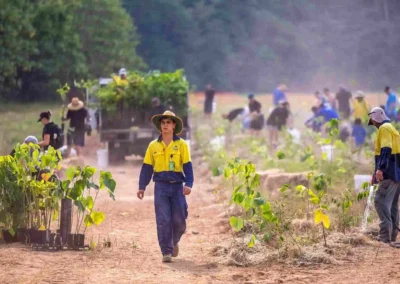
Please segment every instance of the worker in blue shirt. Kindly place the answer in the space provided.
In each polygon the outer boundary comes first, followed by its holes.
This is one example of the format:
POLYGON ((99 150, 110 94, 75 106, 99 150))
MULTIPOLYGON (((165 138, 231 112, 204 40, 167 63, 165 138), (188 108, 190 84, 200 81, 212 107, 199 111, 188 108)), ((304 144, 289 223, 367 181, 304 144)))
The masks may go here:
POLYGON ((396 121, 396 114, 397 98, 396 94, 393 92, 389 86, 386 86, 384 90, 384 91, 388 97, 386 102, 385 111, 387 115, 392 121, 396 121))
POLYGON ((137 195, 139 199, 143 199, 146 186, 150 183, 152 176, 155 183, 154 199, 156 218, 158 239, 163 257, 163 262, 171 262, 173 257, 178 256, 179 250, 178 244, 186 229, 186 219, 188 215, 188 208, 185 195, 190 195, 194 180, 192 164, 188 145, 186 141, 177 136, 182 132, 183 126, 182 120, 170 111, 166 111, 162 114, 156 115, 152 117, 152 122, 161 133, 160 137, 150 143, 146 152, 139 179, 139 188, 137 195))
POLYGON ((275 107, 279 106, 279 102, 282 101, 287 101, 286 95, 285 93, 287 90, 287 86, 284 84, 280 84, 273 92, 273 103, 274 107, 275 107))

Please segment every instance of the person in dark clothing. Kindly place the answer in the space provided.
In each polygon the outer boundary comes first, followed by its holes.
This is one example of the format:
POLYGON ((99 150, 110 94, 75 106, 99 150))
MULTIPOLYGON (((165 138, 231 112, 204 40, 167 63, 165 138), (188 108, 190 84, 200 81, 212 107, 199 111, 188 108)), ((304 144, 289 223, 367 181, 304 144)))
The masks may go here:
POLYGON ((70 153, 73 145, 75 148, 77 156, 81 156, 81 149, 85 144, 85 130, 86 120, 88 117, 88 113, 85 107, 83 102, 77 98, 73 98, 71 102, 68 106, 68 111, 66 117, 62 120, 70 120, 70 124, 67 133, 67 144, 68 148, 65 154, 68 157, 70 153))
POLYGON ((352 102, 352 93, 347 90, 346 90, 344 86, 340 86, 339 89, 338 93, 336 95, 336 99, 338 103, 338 109, 340 116, 341 119, 347 119, 349 118, 351 113, 351 109, 350 102, 352 102))
POLYGON ((213 110, 213 103, 215 95, 215 91, 210 84, 206 86, 205 96, 204 109, 204 113, 206 117, 211 117, 213 110))
POLYGON ((264 127, 264 117, 262 113, 261 112, 261 103, 256 100, 255 101, 254 94, 250 94, 248 95, 249 103, 249 110, 251 118, 250 126, 250 130, 252 134, 258 134, 260 130, 264 127))
POLYGON ((51 121, 51 111, 46 111, 48 112, 44 112, 40 113, 40 117, 37 122, 41 122, 44 126, 42 133, 42 141, 37 144, 44 149, 46 152, 49 146, 53 146, 54 142, 57 137, 55 137, 56 133, 56 125, 55 123, 51 121))
POLYGON ((229 120, 229 122, 232 122, 236 117, 240 115, 244 112, 244 108, 236 108, 238 109, 234 109, 227 114, 223 114, 222 117, 223 118, 229 120))
POLYGON ((285 127, 286 127, 288 119, 290 114, 289 103, 285 101, 280 101, 279 106, 274 109, 269 116, 266 122, 268 130, 269 138, 270 145, 271 149, 275 149, 277 147, 278 141, 279 132, 285 127))

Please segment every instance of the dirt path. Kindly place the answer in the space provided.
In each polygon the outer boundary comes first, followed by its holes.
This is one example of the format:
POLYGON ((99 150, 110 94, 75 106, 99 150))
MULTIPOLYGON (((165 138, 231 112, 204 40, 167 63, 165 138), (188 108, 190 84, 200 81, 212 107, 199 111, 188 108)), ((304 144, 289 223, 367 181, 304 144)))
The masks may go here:
POLYGON ((96 241, 108 238, 112 241, 112 247, 86 252, 59 252, 55 253, 33 252, 19 244, 11 245, 0 244, 0 283, 175 283, 333 283, 400 283, 400 251, 383 246, 375 260, 376 248, 358 248, 364 251, 358 261, 350 260, 341 265, 333 266, 292 267, 278 264, 268 267, 257 267, 243 268, 223 266, 215 262, 215 258, 210 256, 209 251, 218 243, 231 237, 226 228, 226 220, 218 217, 224 211, 216 200, 216 196, 212 193, 213 187, 196 176, 196 183, 192 195, 188 197, 189 209, 188 229, 180 244, 181 252, 180 257, 170 264, 163 264, 157 241, 153 203, 153 186, 149 187, 143 201, 137 200, 135 195, 141 163, 137 161, 129 161, 122 165, 109 167, 117 181, 116 202, 112 201, 103 196, 99 198, 98 209, 106 213, 106 220, 100 227, 88 229, 87 234, 96 241))

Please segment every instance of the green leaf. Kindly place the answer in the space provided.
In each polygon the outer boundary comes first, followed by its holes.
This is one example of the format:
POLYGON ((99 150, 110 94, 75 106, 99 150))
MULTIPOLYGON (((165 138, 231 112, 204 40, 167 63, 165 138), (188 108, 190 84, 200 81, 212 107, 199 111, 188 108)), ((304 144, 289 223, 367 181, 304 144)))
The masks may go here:
POLYGON ((277 158, 280 160, 284 159, 286 156, 287 155, 283 152, 279 151, 278 153, 277 151, 277 158))
POLYGON ((94 223, 94 222, 91 216, 90 215, 86 215, 84 219, 84 222, 85 226, 89 227, 93 225, 94 223))
POLYGON ((220 174, 220 171, 218 167, 214 167, 213 169, 212 167, 212 175, 213 177, 220 176, 221 172, 220 174))
POLYGON ((94 224, 96 225, 100 225, 104 220, 105 218, 105 216, 103 212, 100 212, 92 211, 90 215, 91 219, 92 219, 94 224))
POLYGON ((244 210, 248 211, 249 209, 253 207, 253 198, 252 198, 249 196, 247 196, 243 201, 243 206, 244 210))
POLYGON ((289 184, 285 184, 280 188, 280 192, 283 193, 288 189, 290 185, 289 184))
POLYGON ((254 198, 254 206, 258 207, 264 205, 266 201, 265 200, 263 197, 256 197, 258 198, 254 198))
POLYGON ((93 188, 97 190, 99 190, 100 189, 99 185, 96 184, 92 182, 88 182, 87 187, 89 188, 93 188))
POLYGON ((244 220, 241 218, 239 217, 233 216, 231 217, 230 218, 230 224, 233 229, 237 232, 238 232, 243 228, 244 224, 244 220))
POLYGON ((15 236, 15 234, 16 234, 14 229, 12 227, 8 229, 8 233, 9 232, 11 236, 15 236))
POLYGON ((236 204, 240 205, 243 201, 245 198, 243 193, 239 192, 237 193, 233 196, 233 200, 236 204))
POLYGON ((254 247, 256 238, 257 237, 253 234, 250 239, 249 243, 248 244, 249 249, 250 248, 254 247))
POLYGON ((84 180, 78 180, 74 185, 72 189, 71 189, 69 193, 69 197, 74 200, 77 200, 83 194, 86 184, 84 180))
POLYGON ((96 168, 88 166, 86 166, 83 170, 81 174, 84 179, 89 179, 95 174, 96 170, 96 168))
POLYGON ((72 181, 75 177, 76 171, 77 171, 76 167, 70 166, 72 167, 69 167, 66 171, 66 176, 69 181, 72 181))

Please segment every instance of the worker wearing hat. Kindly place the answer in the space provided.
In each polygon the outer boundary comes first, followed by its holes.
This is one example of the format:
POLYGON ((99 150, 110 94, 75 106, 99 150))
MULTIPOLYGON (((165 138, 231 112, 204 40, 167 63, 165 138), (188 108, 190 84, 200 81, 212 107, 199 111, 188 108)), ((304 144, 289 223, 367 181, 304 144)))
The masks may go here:
POLYGON ((399 221, 398 212, 398 203, 400 191, 400 136, 398 132, 393 126, 382 108, 374 107, 369 114, 369 121, 368 125, 373 125, 378 128, 378 134, 375 143, 375 173, 373 177, 373 183, 379 184, 375 197, 375 207, 380 219, 380 225, 379 240, 385 243, 395 242, 397 237, 399 221))
POLYGON ((353 115, 354 119, 360 119, 364 124, 368 118, 368 114, 370 109, 368 104, 365 99, 365 93, 359 90, 356 93, 354 102, 353 103, 353 115))
POLYGON ((137 195, 139 199, 143 199, 145 190, 152 177, 155 184, 154 200, 156 217, 158 239, 163 257, 163 262, 171 262, 173 257, 178 256, 179 250, 178 242, 186 229, 186 219, 188 215, 186 199, 185 196, 190 194, 194 179, 190 154, 188 145, 186 141, 177 136, 182 132, 183 126, 182 120, 170 111, 166 111, 162 114, 159 114, 152 117, 152 121, 161 134, 158 138, 150 143, 146 152, 139 179, 139 188, 137 195))

